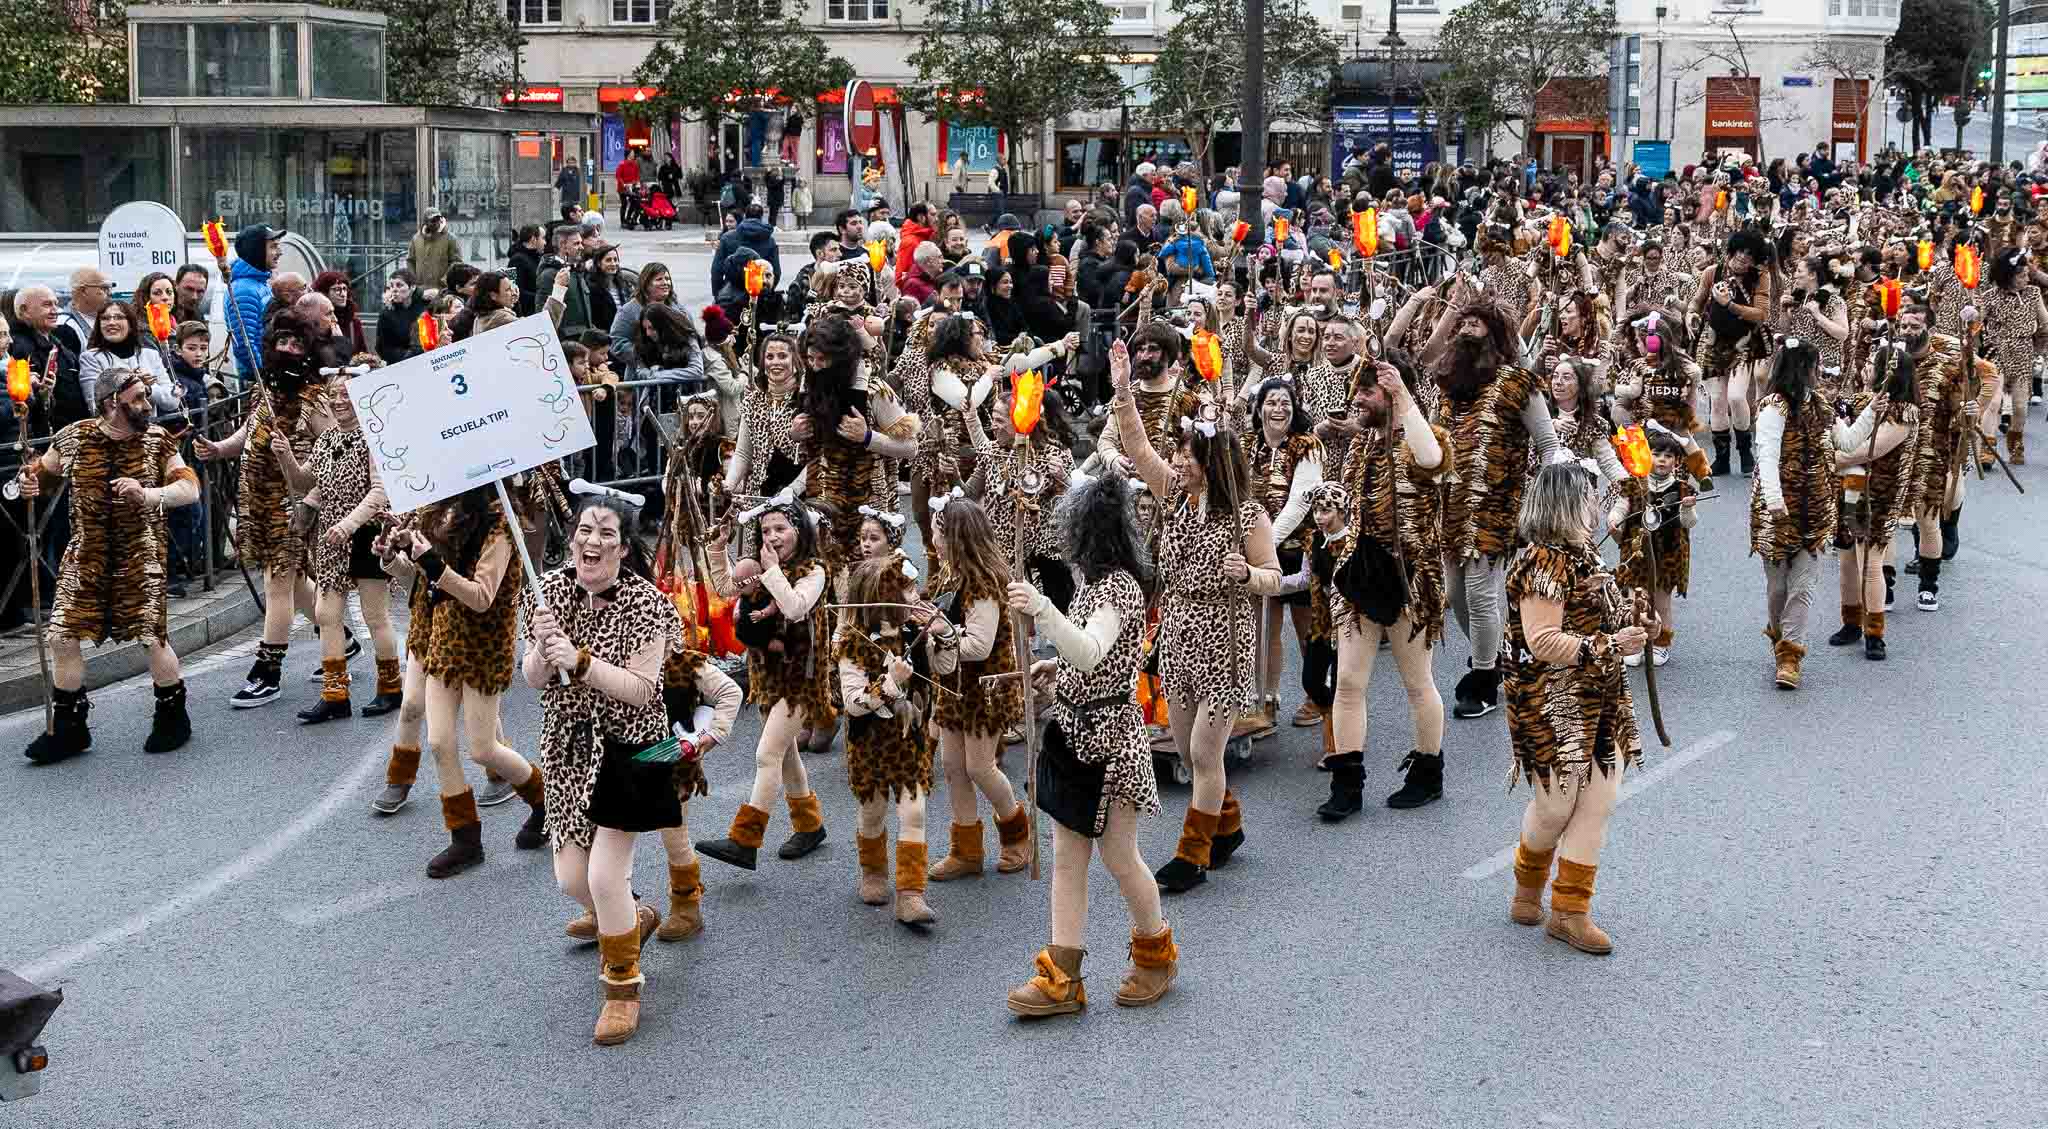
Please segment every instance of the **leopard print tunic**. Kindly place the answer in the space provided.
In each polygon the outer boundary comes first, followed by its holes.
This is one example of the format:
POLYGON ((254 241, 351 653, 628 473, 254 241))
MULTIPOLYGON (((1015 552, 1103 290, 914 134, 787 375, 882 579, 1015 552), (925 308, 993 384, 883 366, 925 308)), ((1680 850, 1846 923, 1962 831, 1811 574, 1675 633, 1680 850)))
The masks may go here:
POLYGON ((1025 548, 1027 559, 1042 556, 1060 560, 1065 556, 1058 525, 1052 518, 1052 508, 1063 493, 1065 484, 1071 480, 1074 464, 1071 450, 1055 443, 1033 442, 1027 446, 1022 463, 988 447, 982 450, 985 459, 985 483, 981 500, 998 544, 1007 553, 1014 553, 1020 499, 1014 489, 1015 480, 1026 470, 1036 470, 1049 481, 1038 497, 1024 506, 1030 538, 1025 548))
POLYGON ((1299 383, 1299 400, 1304 410, 1313 422, 1320 422, 1336 414, 1340 415, 1348 412, 1353 383, 1366 361, 1362 353, 1340 371, 1332 366, 1319 350, 1318 359, 1306 371, 1299 383))
POLYGON ((1120 699, 1123 704, 1091 712, 1087 728, 1089 739, 1072 743, 1076 758, 1088 764, 1104 764, 1104 807, 1120 801, 1141 814, 1158 814, 1161 810, 1151 752, 1135 693, 1147 620, 1146 596, 1136 579, 1128 572, 1118 571, 1082 585, 1072 603, 1068 617, 1077 625, 1085 625, 1100 607, 1114 608, 1119 618, 1119 634, 1093 670, 1083 673, 1062 657, 1055 667, 1055 701, 1047 715, 1071 735, 1075 733, 1074 708, 1109 699, 1120 699))
POLYGON ((1997 379, 1994 365, 1981 358, 1975 358, 1976 380, 1965 380, 1962 364, 1962 343, 1957 337, 1930 335, 1927 354, 1917 360, 1916 373, 1921 411, 1920 426, 1916 434, 1915 479, 1910 504, 1918 508, 1940 507, 1945 515, 1952 476, 1955 470, 1956 444, 1960 427, 1975 425, 1965 419, 1965 410, 1977 385, 1997 379))
MULTIPOLYGON (((1311 433, 1289 436, 1280 447, 1269 446, 1261 429, 1253 434, 1247 448, 1251 485, 1263 504, 1269 519, 1276 519, 1288 501, 1297 470, 1303 462, 1311 459, 1319 463, 1325 458, 1323 444, 1311 433)), ((1285 540, 1276 543, 1276 549, 1300 551, 1313 522, 1305 515, 1285 540)))
POLYGON ((1641 388, 1637 401, 1637 410, 1683 439, 1702 429, 1695 405, 1695 391, 1701 378, 1700 367, 1682 355, 1676 372, 1640 357, 1629 363, 1630 382, 1640 382, 1641 388))
MULTIPOLYGON (((1401 552, 1408 570, 1410 591, 1407 612, 1413 637, 1421 637, 1432 648, 1443 639, 1447 603, 1443 543, 1446 496, 1457 491, 1456 453, 1448 432, 1440 426, 1430 426, 1444 456, 1436 469, 1417 468, 1405 438, 1397 435, 1394 454, 1388 454, 1384 428, 1367 429, 1353 444, 1341 474, 1352 507, 1346 521, 1351 537, 1369 536, 1391 549, 1398 522, 1401 552), (1397 476, 1394 469, 1396 460, 1404 471, 1397 476)), ((1344 625, 1350 610, 1344 607, 1333 623, 1344 625)))
MULTIPOLYGON (((846 750, 846 768, 850 790, 861 804, 885 796, 894 803, 907 796, 929 796, 933 785, 933 760, 930 736, 924 717, 929 688, 913 680, 908 699, 888 705, 893 717, 885 718, 875 713, 849 714, 846 750)), ((850 666, 866 679, 870 696, 880 698, 887 658, 903 656, 904 641, 895 627, 853 638, 848 633, 862 630, 851 624, 841 631, 834 650, 835 666, 850 666)))
POLYGON ((2034 353, 2033 344, 2036 334, 2047 328, 2039 323, 2037 307, 2038 296, 2033 287, 2020 287, 2010 291, 1984 286, 1977 294, 1990 344, 1985 350, 1986 358, 1994 362, 2003 387, 2013 387, 2015 381, 2023 382, 2031 378, 2034 353))
POLYGON ((1309 566, 1310 620, 1309 637, 1312 642, 1335 642, 1339 625, 1348 621, 1353 611, 1334 581, 1335 572, 1348 558, 1355 543, 1355 535, 1348 530, 1332 538, 1318 531, 1310 534, 1309 566))
MULTIPOLYGON (((810 645, 806 654, 794 656, 749 650, 749 699, 759 707, 764 717, 777 704, 786 700, 794 710, 801 711, 805 725, 817 727, 831 725, 836 715, 832 705, 830 645, 827 604, 831 597, 829 584, 809 614, 810 645)), ((786 578, 792 586, 824 567, 821 561, 811 560, 781 566, 786 578)))
POLYGON ((1533 658, 1521 614, 1524 599, 1535 598, 1564 604, 1562 629, 1577 635, 1611 634, 1629 625, 1630 604, 1611 577, 1593 594, 1583 593, 1581 584, 1604 571, 1601 559, 1587 546, 1538 544, 1524 547, 1510 565, 1506 575, 1507 625, 1503 683, 1512 753, 1512 776, 1548 790, 1555 774, 1579 772, 1587 765, 1604 774, 1615 771, 1617 756, 1629 770, 1640 765, 1641 745, 1630 690, 1620 652, 1610 649, 1588 666, 1554 666, 1533 658))
MULTIPOLYGON (((1817 386, 1831 403, 1835 398, 1845 395, 1856 383, 1855 375, 1844 369, 1844 342, 1837 340, 1822 330, 1819 324, 1821 318, 1801 304, 1781 312, 1777 320, 1777 332, 1812 342, 1820 354, 1821 371, 1816 376, 1817 386)), ((1823 310, 1826 319, 1841 325, 1848 318, 1848 306, 1842 298, 1829 292, 1823 310)))
MULTIPOLYGON (((314 539, 311 546, 314 579, 321 592, 345 592, 354 590, 356 582, 350 575, 351 543, 345 540, 339 545, 328 545, 323 534, 352 512, 370 492, 374 483, 371 459, 362 430, 335 427, 322 434, 313 445, 310 468, 316 480, 315 488, 321 503, 317 529, 323 535, 314 539)), ((363 528, 376 528, 389 511, 388 503, 369 518, 363 528)))
MULTIPOLYGON (((1859 541, 1880 546, 1890 546, 1902 515, 1912 513, 1919 481, 1916 470, 1919 447, 1920 416, 1914 404, 1893 404, 1881 422, 1906 426, 1909 437, 1867 467, 1844 474, 1845 483, 1852 473, 1867 476, 1861 500, 1844 500, 1840 518, 1842 531, 1859 541)), ((1851 404, 1851 419, 1859 417, 1874 397, 1874 392, 1860 392, 1851 404)))
MULTIPOLYGON (((1145 421, 1147 438, 1161 458, 1170 462, 1182 441, 1181 419, 1194 416, 1198 403, 1196 396, 1184 387, 1176 385, 1166 390, 1156 392, 1134 386, 1133 393, 1141 420, 1145 421)), ((1120 453, 1128 448, 1130 439, 1119 431, 1113 436, 1112 445, 1120 453)))
POLYGON ((63 554, 50 617, 50 635, 94 642, 168 641, 165 526, 155 511, 115 500, 111 485, 118 478, 132 478, 146 488, 164 487, 177 446, 159 426, 122 440, 106 435, 98 418, 88 418, 65 426, 51 441, 69 481, 71 532, 63 554))
MULTIPOLYGON (((1787 415, 1779 456, 1779 473, 1787 514, 1780 518, 1766 509, 1760 474, 1754 479, 1751 495, 1751 552, 1772 564, 1782 563, 1798 552, 1821 553, 1835 539, 1839 488, 1834 469, 1834 448, 1830 433, 1835 413, 1814 391, 1796 420, 1787 415)), ((1786 401, 1774 393, 1759 401, 1759 414, 1775 405, 1782 411, 1786 401)))
POLYGON ((905 408, 919 415, 924 424, 919 434, 919 454, 910 466, 913 477, 921 477, 930 484, 932 494, 942 493, 961 481, 960 454, 970 434, 963 414, 973 385, 979 376, 973 363, 959 357, 947 357, 934 366, 924 367, 921 396, 914 398, 908 384, 905 390, 905 408), (960 401, 961 407, 950 406, 940 393, 960 401), (914 406, 922 400, 922 409, 914 406))
POLYGON ((269 396, 273 411, 253 415, 240 460, 235 543, 244 563, 266 569, 304 570, 308 549, 289 524, 294 501, 271 445, 273 430, 284 431, 296 456, 302 464, 310 459, 315 439, 311 427, 312 418, 320 409, 321 388, 312 385, 289 397, 261 390, 256 394, 269 396))
POLYGON ((1253 601, 1247 588, 1223 575, 1225 556, 1243 552, 1239 529, 1248 534, 1264 510, 1260 502, 1248 499, 1240 504, 1238 521, 1202 513, 1184 491, 1176 488, 1163 508, 1158 567, 1163 608, 1159 672, 1163 691, 1175 708, 1190 708, 1208 699, 1226 717, 1247 710, 1255 701, 1253 649, 1253 601))
POLYGON ((994 603, 999 610, 995 637, 988 658, 979 662, 961 659, 954 674, 937 676, 939 682, 958 695, 939 694, 934 709, 934 721, 940 728, 980 737, 997 737, 1023 717, 1021 687, 1014 681, 998 683, 993 690, 981 681, 984 675, 1009 673, 1017 670, 1014 618, 1006 609, 1004 592, 978 591, 960 594, 950 570, 937 579, 936 595, 951 592, 958 596, 947 611, 947 618, 957 626, 962 625, 975 605, 985 600, 994 603))
MULTIPOLYGON (((664 663, 662 674, 662 690, 664 699, 673 699, 667 708, 669 722, 690 717, 701 700, 698 679, 708 659, 706 652, 693 649, 671 651, 664 663)), ((675 764, 674 780, 681 802, 688 803, 693 796, 709 796, 709 785, 701 760, 678 760, 675 764)), ((684 636, 687 643, 690 628, 684 624, 684 636)))
POLYGON ((1514 323, 1519 323, 1528 310, 1533 281, 1519 261, 1511 260, 1486 267, 1480 271, 1479 277, 1483 292, 1494 302, 1500 305, 1514 323))
POLYGON ((742 484, 742 492, 756 496, 772 496, 793 480, 804 465, 807 457, 802 444, 792 434, 791 427, 798 414, 796 388, 779 395, 763 387, 751 387, 745 394, 741 407, 742 427, 748 437, 749 463, 742 484))
POLYGON ((1439 402, 1434 423, 1449 434, 1455 455, 1458 484, 1451 492, 1444 513, 1444 554, 1455 562, 1478 556, 1505 557, 1515 546, 1520 503, 1527 476, 1532 440, 1522 421, 1523 410, 1540 385, 1535 374, 1518 366, 1502 365, 1495 379, 1472 401, 1462 402, 1445 395, 1439 402))
MULTIPOLYGON (((551 679, 540 691, 543 715, 539 752, 547 784, 544 800, 547 827, 557 852, 566 845, 589 849, 596 831, 588 816, 603 757, 602 737, 643 746, 664 740, 670 732, 667 711, 658 686, 647 704, 634 706, 605 695, 586 683, 551 679)), ((571 641, 589 651, 593 658, 622 667, 649 643, 660 642, 666 659, 684 651, 683 625, 673 603, 648 580, 622 572, 610 599, 600 605, 577 582, 573 566, 542 575, 539 594, 571 641)), ((530 622, 537 608, 530 589, 520 601, 530 622)))
POLYGON ((1919 282, 1927 287, 1936 312, 1934 332, 1958 337, 1962 332, 1961 311, 1965 304, 1974 304, 1977 294, 1966 294, 1960 279, 1955 273, 1951 264, 1937 254, 1935 263, 1920 275, 1919 282))
POLYGON ((1629 515, 1614 536, 1621 551, 1618 579, 1624 588, 1648 591, 1671 591, 1680 597, 1688 595, 1690 562, 1690 533, 1681 522, 1682 502, 1697 497, 1696 488, 1681 472, 1660 485, 1653 476, 1646 491, 1653 499, 1662 523, 1655 534, 1656 572, 1651 571, 1646 542, 1647 533, 1642 514, 1645 491, 1640 484, 1626 494, 1630 500, 1629 515))
MULTIPOLYGON (((482 613, 474 612, 444 591, 432 590, 425 597, 433 605, 423 673, 456 688, 468 687, 486 695, 501 695, 512 684, 518 609, 526 577, 515 555, 508 563, 490 606, 482 613)), ((449 569, 471 579, 482 556, 501 538, 509 543, 512 532, 493 504, 494 526, 472 560, 447 559, 449 569)), ((417 621, 409 630, 418 632, 417 621)))

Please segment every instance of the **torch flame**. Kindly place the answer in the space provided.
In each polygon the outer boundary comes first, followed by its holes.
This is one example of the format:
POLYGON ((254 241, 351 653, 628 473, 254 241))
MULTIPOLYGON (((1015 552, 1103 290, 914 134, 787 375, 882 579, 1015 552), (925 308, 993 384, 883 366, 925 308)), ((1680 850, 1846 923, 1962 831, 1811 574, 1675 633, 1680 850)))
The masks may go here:
POLYGON ((1553 253, 1559 257, 1567 256, 1571 248, 1571 230, 1569 222, 1561 215, 1553 216, 1549 226, 1548 239, 1553 253))
POLYGON ((1290 225, 1288 218, 1281 216, 1275 216, 1273 223, 1275 243, 1285 243, 1288 237, 1290 225))
POLYGON ((1972 213, 1981 215, 1985 201, 1985 196, 1982 186, 1972 188, 1970 199, 1970 205, 1972 213))
POLYGON ((438 348, 442 343, 442 335, 440 323, 432 313, 422 314, 417 323, 417 333, 423 351, 431 351, 438 348))
POLYGON ((866 242, 865 246, 871 268, 877 272, 881 269, 886 253, 886 243, 881 240, 866 242))
POLYGON ((1340 253, 1333 247, 1327 252, 1327 259, 1332 270, 1337 271, 1341 271, 1342 267, 1342 261, 1340 253))
POLYGON ((1192 187, 1185 186, 1181 189, 1180 200, 1185 213, 1192 218, 1198 209, 1198 198, 1196 190, 1192 187))
POLYGON ((1378 218, 1376 208, 1368 208, 1360 212, 1353 213, 1354 245, 1360 254, 1369 258, 1377 255, 1378 229, 1378 218))
POLYGON ((1958 246, 1955 254, 1954 269, 1958 279, 1966 289, 1975 290, 1981 279, 1981 260, 1975 248, 1965 243, 1958 246))
POLYGON ((10 399, 17 405, 25 404, 31 396, 33 387, 31 371, 29 363, 25 358, 12 358, 7 363, 7 390, 10 399))
POLYGON ((1916 259, 1918 268, 1924 270, 1931 268, 1933 261, 1934 244, 1931 240, 1923 239, 1917 243, 1917 255, 1916 259))
POLYGON ((764 288, 769 267, 767 260, 755 258, 748 261, 744 268, 744 284, 746 292, 751 298, 757 298, 764 288))
POLYGON ((1041 370, 1033 369, 1020 374, 1016 379, 1011 410, 1012 429, 1019 435, 1029 435, 1036 427, 1041 417, 1042 403, 1046 385, 1041 370))
POLYGON ((1251 226, 1248 222, 1240 220, 1235 223, 1232 231, 1231 240, 1233 244, 1242 245, 1251 230, 1251 226))
POLYGON ((202 229, 207 247, 216 260, 224 260, 228 254, 228 245, 223 222, 219 217, 203 222, 202 229))
POLYGON ((1887 279, 1873 284, 1873 294, 1887 319, 1896 318, 1902 302, 1903 286, 1898 279, 1887 279))
POLYGON ((146 306, 146 315, 150 332, 161 343, 169 343, 175 331, 175 320, 167 303, 153 302, 146 306))
POLYGON ((1197 330, 1191 344, 1193 359, 1198 373, 1206 381, 1214 382, 1220 378, 1224 365, 1224 358, 1220 337, 1203 327, 1197 330))
POLYGON ((1612 440, 1618 459, 1630 475, 1639 478, 1647 477, 1653 466, 1650 451, 1643 428, 1639 425, 1633 425, 1626 428, 1617 428, 1612 440))
POLYGON ((1728 202, 1728 193, 1724 190, 1717 191, 1715 199, 1715 211, 1723 211, 1727 208, 1728 202))

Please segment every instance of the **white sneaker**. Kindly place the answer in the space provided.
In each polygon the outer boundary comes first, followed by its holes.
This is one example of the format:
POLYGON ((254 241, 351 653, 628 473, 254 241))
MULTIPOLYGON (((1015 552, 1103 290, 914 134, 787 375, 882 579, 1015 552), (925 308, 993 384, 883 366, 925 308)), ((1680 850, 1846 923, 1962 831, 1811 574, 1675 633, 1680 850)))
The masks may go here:
POLYGON ((1629 668, 1637 668, 1642 665, 1643 657, 1640 651, 1639 653, 1623 656, 1624 665, 1629 668))
POLYGON ((1918 591, 1917 602, 1918 609, 1925 612, 1933 612, 1939 609, 1938 597, 1935 592, 1924 590, 1918 591))
POLYGON ((1667 647, 1652 646, 1652 661, 1656 667, 1663 667, 1668 663, 1671 650, 1667 647))

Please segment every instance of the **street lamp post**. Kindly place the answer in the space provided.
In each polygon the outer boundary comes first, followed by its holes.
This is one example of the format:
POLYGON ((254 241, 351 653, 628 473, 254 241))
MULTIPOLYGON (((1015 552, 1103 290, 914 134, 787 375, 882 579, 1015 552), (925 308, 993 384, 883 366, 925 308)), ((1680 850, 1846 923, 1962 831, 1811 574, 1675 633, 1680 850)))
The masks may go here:
POLYGON ((1264 0, 1244 0, 1245 40, 1245 74, 1240 115, 1241 148, 1239 181, 1240 217, 1257 222, 1259 214, 1257 203, 1261 194, 1265 163, 1266 123, 1264 100, 1264 0))
POLYGON ((1387 53, 1387 65, 1383 80, 1386 90, 1387 118, 1387 140, 1390 164, 1394 159, 1394 154, 1397 147, 1395 133, 1395 75, 1398 52, 1406 43, 1398 32, 1398 0, 1389 0, 1389 13, 1388 29, 1379 42, 1387 53))
POLYGON ((2008 61, 2008 36, 2011 13, 2011 0, 1999 0, 1998 21, 1996 26, 1990 106, 1991 114, 1990 159, 1994 165, 2002 165, 2004 160, 2005 124, 2005 90, 2008 61))

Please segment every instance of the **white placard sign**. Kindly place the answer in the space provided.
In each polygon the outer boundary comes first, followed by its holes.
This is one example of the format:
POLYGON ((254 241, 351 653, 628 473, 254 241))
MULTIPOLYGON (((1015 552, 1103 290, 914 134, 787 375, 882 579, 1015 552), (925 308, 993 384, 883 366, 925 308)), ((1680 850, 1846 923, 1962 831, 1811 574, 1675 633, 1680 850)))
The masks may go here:
POLYGON ((346 386, 394 513, 403 513, 596 445, 550 317, 544 312, 349 380, 346 386))
POLYGON ((145 275, 158 271, 172 275, 187 259, 186 229, 178 216, 164 205, 146 200, 122 204, 108 215, 99 228, 98 245, 98 267, 119 293, 131 293, 145 275))

